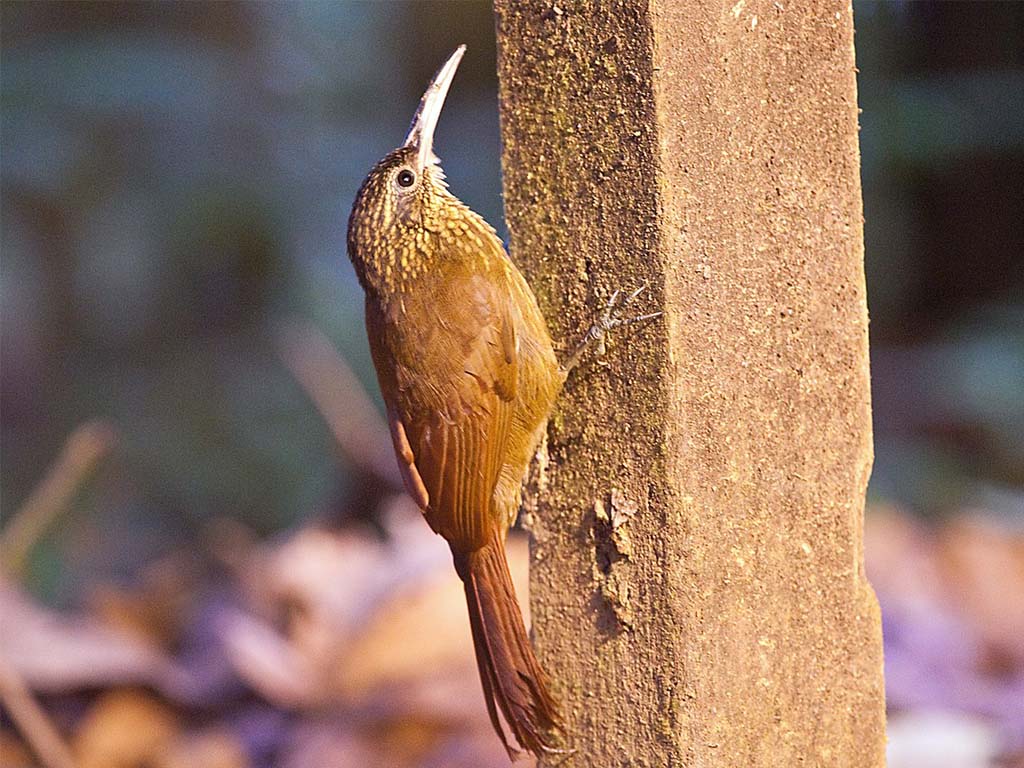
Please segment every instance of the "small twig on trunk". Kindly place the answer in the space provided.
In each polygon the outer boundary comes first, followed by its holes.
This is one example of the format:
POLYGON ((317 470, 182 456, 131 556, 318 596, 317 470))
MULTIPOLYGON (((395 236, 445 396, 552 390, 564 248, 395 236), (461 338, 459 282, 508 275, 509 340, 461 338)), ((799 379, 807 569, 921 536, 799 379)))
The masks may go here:
POLYGON ((112 426, 95 420, 79 426, 67 439, 61 453, 43 479, 13 516, 0 534, 0 561, 4 573, 14 576, 21 572, 33 547, 66 508, 102 458, 109 453, 115 442, 116 434, 112 426))
POLYGON ((279 351, 286 365, 305 390, 327 423, 343 455, 359 468, 380 478, 396 489, 400 489, 402 484, 386 427, 374 404, 349 366, 326 336, 312 325, 297 322, 286 324, 279 335, 279 351))
POLYGON ((38 757, 44 768, 75 768, 75 762, 69 749, 52 723, 18 674, 5 658, 0 655, 0 701, 25 740, 38 757))

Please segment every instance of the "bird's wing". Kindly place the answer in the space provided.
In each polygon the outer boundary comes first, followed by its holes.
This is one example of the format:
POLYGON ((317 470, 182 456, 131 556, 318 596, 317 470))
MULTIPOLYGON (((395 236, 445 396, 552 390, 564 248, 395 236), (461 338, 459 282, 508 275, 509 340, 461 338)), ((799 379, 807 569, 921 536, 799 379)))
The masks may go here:
POLYGON ((471 551, 489 541, 494 523, 492 496, 505 457, 517 388, 517 345, 515 328, 507 310, 508 299, 493 281, 477 274, 446 284, 443 295, 433 295, 430 305, 434 314, 428 330, 413 334, 415 350, 408 350, 410 338, 405 338, 405 348, 391 355, 393 386, 382 384, 392 426, 392 435, 409 491, 425 511, 429 523, 454 545, 471 551))
POLYGON ((426 511, 429 505, 429 495, 415 464, 415 460, 404 423, 399 414, 397 402, 397 378, 394 358, 389 348, 387 328, 384 312, 376 302, 367 297, 365 315, 369 344, 383 398, 386 406, 388 424, 400 472, 407 492, 422 510, 426 511))

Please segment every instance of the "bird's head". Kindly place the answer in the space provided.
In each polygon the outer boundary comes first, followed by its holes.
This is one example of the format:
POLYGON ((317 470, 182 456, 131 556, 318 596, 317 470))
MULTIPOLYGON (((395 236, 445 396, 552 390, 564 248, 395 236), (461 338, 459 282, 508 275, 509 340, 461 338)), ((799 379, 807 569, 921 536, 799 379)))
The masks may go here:
POLYGON ((349 255, 365 288, 380 288, 380 283, 408 278, 425 269, 439 237, 446 227, 444 216, 451 210, 463 207, 448 191, 445 177, 433 148, 434 134, 444 102, 465 49, 461 44, 438 71, 423 95, 404 143, 381 159, 368 174, 357 194, 349 220, 347 240, 349 255))

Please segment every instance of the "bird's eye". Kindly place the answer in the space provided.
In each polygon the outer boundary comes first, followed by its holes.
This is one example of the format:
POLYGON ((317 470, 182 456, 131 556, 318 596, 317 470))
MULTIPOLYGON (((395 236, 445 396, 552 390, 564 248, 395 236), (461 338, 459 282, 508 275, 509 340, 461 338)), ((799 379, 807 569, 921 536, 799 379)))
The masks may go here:
POLYGON ((397 176, 397 183, 402 187, 407 188, 412 186, 415 181, 415 176, 413 172, 407 169, 402 169, 397 176))

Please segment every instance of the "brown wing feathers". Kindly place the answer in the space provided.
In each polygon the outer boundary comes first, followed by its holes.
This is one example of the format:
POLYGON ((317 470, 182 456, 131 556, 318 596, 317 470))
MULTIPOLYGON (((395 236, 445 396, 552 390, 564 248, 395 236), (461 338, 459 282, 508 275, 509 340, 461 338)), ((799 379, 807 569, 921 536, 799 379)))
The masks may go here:
MULTIPOLYGON (((500 721, 503 717, 514 741, 535 754, 554 750, 549 736, 559 726, 555 704, 530 644, 505 559, 504 536, 514 510, 496 509, 494 491, 509 451, 510 433, 518 397, 518 346, 513 321, 498 309, 503 302, 491 293, 494 284, 471 279, 462 294, 473 297, 448 314, 442 330, 419 338, 427 344, 444 344, 444 354, 432 357, 444 363, 430 372, 431 389, 417 389, 427 376, 416 371, 414 359, 375 354, 385 399, 398 422, 391 429, 400 462, 406 463, 405 479, 431 526, 448 540, 465 591, 477 661, 489 716, 511 757, 517 753, 500 721), (396 357, 399 368, 391 368, 396 357)), ((372 314, 379 322, 382 313, 368 312, 368 325, 372 314)))

